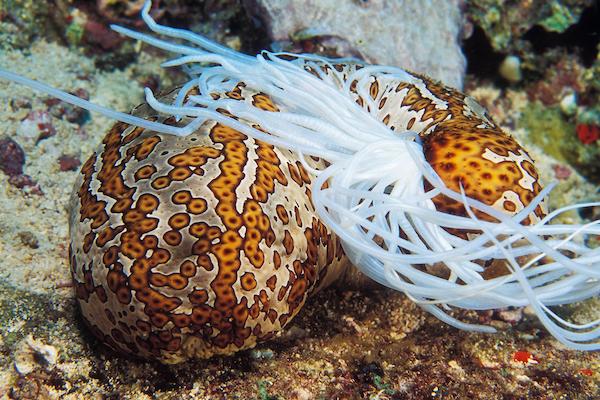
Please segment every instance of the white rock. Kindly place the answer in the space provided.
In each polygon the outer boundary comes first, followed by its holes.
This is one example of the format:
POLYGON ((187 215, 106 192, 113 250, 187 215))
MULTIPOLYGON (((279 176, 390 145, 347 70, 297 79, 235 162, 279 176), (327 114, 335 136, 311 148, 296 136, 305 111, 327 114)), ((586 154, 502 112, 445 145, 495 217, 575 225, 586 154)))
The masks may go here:
POLYGON ((346 54, 338 54, 345 57, 359 55, 366 61, 370 63, 399 66, 416 72, 423 73, 454 87, 462 88, 466 64, 459 42, 464 21, 461 11, 462 0, 411 0, 397 1, 379 0, 357 1, 321 0, 245 0, 244 3, 249 12, 263 21, 272 40, 277 41, 284 41, 301 32, 318 32, 320 36, 338 39, 345 44, 341 49, 346 54))
POLYGON ((561 99, 560 104, 561 111, 566 115, 571 116, 575 114, 577 110, 577 97, 575 93, 574 92, 566 95, 561 99))
POLYGON ((512 83, 518 82, 522 79, 521 62, 520 58, 513 55, 509 55, 504 59, 499 67, 499 73, 503 78, 512 83))
POLYGON ((39 340, 35 339, 30 335, 18 344, 14 354, 14 365, 17 372, 22 375, 26 375, 40 367, 47 368, 57 363, 58 353, 57 349, 53 346, 45 344, 39 340))

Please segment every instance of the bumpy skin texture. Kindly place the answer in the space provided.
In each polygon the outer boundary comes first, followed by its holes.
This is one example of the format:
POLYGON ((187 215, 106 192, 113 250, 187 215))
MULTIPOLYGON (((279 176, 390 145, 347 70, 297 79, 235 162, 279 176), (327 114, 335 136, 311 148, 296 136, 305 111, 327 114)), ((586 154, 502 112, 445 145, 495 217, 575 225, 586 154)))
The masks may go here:
MULTIPOLYGON (((291 320, 300 309, 309 294, 337 277, 347 265, 339 240, 318 220, 310 199, 311 178, 293 153, 254 140, 226 126, 208 121, 196 133, 184 138, 150 132, 121 123, 115 124, 98 150, 84 165, 71 204, 71 263, 76 292, 84 318, 96 336, 115 349, 164 362, 179 362, 191 357, 209 357, 215 354, 229 354, 270 338, 291 320)), ((231 98, 243 98, 260 108, 277 110, 265 95, 246 91, 241 88, 228 94, 231 98)), ((136 115, 156 119, 155 113, 145 105, 134 111, 136 115)))
MULTIPOLYGON (((259 142, 214 121, 207 121, 192 135, 182 138, 117 123, 82 168, 71 203, 71 234, 70 257, 76 293, 86 323, 101 341, 122 352, 173 364, 191 358, 233 353, 271 338, 296 315, 309 295, 339 277, 349 267, 338 238, 321 223, 310 201, 312 178, 293 153, 259 142)), ((351 87, 353 99, 395 131, 414 130, 422 136, 427 159, 450 187, 457 190, 460 181, 470 196, 511 214, 520 211, 540 190, 534 165, 523 149, 492 122, 472 99, 420 76, 418 85, 399 82, 385 76, 372 77, 366 92, 373 102, 364 101, 354 83, 351 87)), ((240 83, 230 92, 212 94, 251 103, 262 110, 280 111, 269 97, 240 83)), ((439 195, 434 201, 438 209, 464 215, 463 206, 439 195)), ((163 121, 145 104, 133 111, 134 115, 175 125, 174 119, 163 121)), ((337 64, 332 67, 346 79, 360 64, 337 64)), ((527 218, 533 222, 544 213, 538 209, 527 218)), ((331 67, 323 65, 322 70, 332 74, 331 67)), ((318 167, 323 162, 312 160, 318 167)))
MULTIPOLYGON (((413 130, 422 138, 425 158, 449 188, 460 193, 461 184, 468 197, 478 200, 510 215, 516 214, 529 204, 542 189, 533 160, 514 138, 502 131, 487 113, 485 109, 474 100, 462 93, 419 75, 412 74, 422 82, 415 84, 399 83, 384 76, 372 81, 369 91, 371 98, 378 106, 377 117, 392 129, 399 131, 413 130)), ((445 196, 440 195, 433 198, 434 204, 439 211, 462 216, 467 215, 464 205, 445 196)), ((526 225, 537 222, 547 213, 543 203, 522 221, 526 225)), ((496 221, 493 217, 475 210, 477 218, 489 221, 496 221)), ((364 100, 357 95, 356 101, 364 106, 364 100)))

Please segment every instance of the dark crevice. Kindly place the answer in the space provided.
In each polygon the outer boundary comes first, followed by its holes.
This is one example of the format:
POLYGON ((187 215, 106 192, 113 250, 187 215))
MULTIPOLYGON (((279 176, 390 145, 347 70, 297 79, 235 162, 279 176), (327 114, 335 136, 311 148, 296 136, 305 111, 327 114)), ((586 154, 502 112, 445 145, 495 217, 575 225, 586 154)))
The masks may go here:
MULTIPOLYGON (((526 40, 534 53, 540 54, 554 48, 563 48, 567 51, 578 55, 581 59, 582 64, 586 67, 590 67, 598 55, 598 45, 600 38, 600 0, 596 0, 594 4, 583 11, 578 22, 574 24, 561 33, 547 31, 541 26, 537 25, 528 30, 522 37, 516 40, 526 40)), ((506 54, 494 50, 484 30, 480 26, 475 26, 472 34, 463 44, 463 50, 467 59, 467 73, 483 78, 498 80, 498 69, 506 54)), ((524 46, 513 45, 513 48, 523 48, 524 46)))
POLYGON ((578 53, 585 67, 589 67, 592 65, 597 56, 600 37, 600 1, 596 1, 593 5, 583 11, 578 22, 561 33, 546 31, 542 26, 535 26, 525 33, 523 39, 529 41, 536 52, 541 53, 551 48, 560 47, 566 48, 569 52, 574 51, 578 53))
POLYGON ((463 50, 467 59, 467 73, 475 75, 479 77, 494 79, 498 77, 497 71, 500 64, 505 56, 500 53, 495 51, 492 46, 483 29, 476 25, 472 34, 463 44, 463 50))
MULTIPOLYGON (((214 25, 211 30, 215 32, 218 30, 226 30, 230 36, 238 36, 241 41, 241 52, 253 55, 268 47, 270 42, 265 28, 260 21, 248 15, 242 6, 239 1, 234 0, 210 1, 205 3, 204 7, 198 6, 196 0, 191 0, 182 3, 191 10, 201 7, 192 19, 189 14, 181 13, 174 15, 167 9, 159 22, 164 25, 171 27, 194 31, 194 25, 200 22, 204 24, 210 24, 211 20, 214 25), (218 14, 225 11, 232 14, 226 17, 218 14)), ((209 37, 206 33, 196 32, 209 37)))

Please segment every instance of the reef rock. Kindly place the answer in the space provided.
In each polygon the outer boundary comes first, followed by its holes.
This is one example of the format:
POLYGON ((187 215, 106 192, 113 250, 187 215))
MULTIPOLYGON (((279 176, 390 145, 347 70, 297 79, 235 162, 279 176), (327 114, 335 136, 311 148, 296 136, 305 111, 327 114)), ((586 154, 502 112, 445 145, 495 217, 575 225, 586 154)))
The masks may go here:
POLYGON ((370 63, 399 66, 440 80, 450 86, 461 88, 465 71, 466 63, 460 47, 459 38, 463 23, 461 8, 464 0, 409 0, 400 2, 380 0, 358 0, 341 2, 337 0, 245 0, 246 7, 250 13, 263 21, 272 40, 277 41, 285 41, 295 37, 310 35, 337 41, 337 56, 357 56, 370 63))

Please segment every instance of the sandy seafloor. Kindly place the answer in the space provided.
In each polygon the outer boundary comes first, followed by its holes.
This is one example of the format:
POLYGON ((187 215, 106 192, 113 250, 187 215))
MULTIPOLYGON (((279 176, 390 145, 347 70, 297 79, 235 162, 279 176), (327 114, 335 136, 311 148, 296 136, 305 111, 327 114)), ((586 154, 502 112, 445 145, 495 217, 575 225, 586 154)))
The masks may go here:
MULTIPOLYGON (((476 334, 454 330, 422 311, 401 294, 384 289, 367 291, 338 287, 326 290, 309 301, 284 334, 273 341, 234 356, 195 361, 175 367, 129 359, 104 348, 86 330, 79 319, 70 280, 67 252, 67 205, 77 171, 60 172, 58 158, 66 154, 84 161, 112 124, 108 119, 95 114, 83 126, 52 117, 56 135, 36 143, 38 127, 23 121, 29 111, 46 110, 48 97, 0 80, 0 135, 7 135, 19 143, 26 153, 25 173, 38 183, 43 195, 30 188, 19 189, 9 184, 7 175, 0 174, 0 398, 121 399, 196 399, 211 398, 270 399, 367 398, 376 399, 471 398, 494 399, 539 398, 590 399, 599 396, 600 360, 597 353, 571 352, 549 335, 530 312, 514 327, 496 315, 488 319, 501 331, 496 335, 476 334), (514 360, 515 351, 528 351, 535 361, 525 363, 514 360), (31 102, 31 109, 14 109, 15 100, 31 102)), ((126 112, 141 101, 142 89, 136 78, 145 74, 158 74, 160 59, 145 52, 123 71, 99 72, 91 59, 74 50, 39 40, 27 51, 0 52, 0 65, 66 90, 86 89, 92 101, 126 112)), ((595 188, 574 173, 554 191, 551 207, 594 198, 595 188)), ((508 107, 490 110, 501 124, 508 118, 518 118, 519 109, 528 105, 524 93, 508 91, 508 107)), ((553 161, 524 141, 547 182, 554 179, 553 161)), ((560 310, 586 320, 598 318, 598 301, 560 310)), ((473 90, 472 96, 495 102, 500 92, 490 86, 473 90)), ((525 141, 527 132, 513 131, 514 135, 525 141)), ((475 319, 475 313, 463 313, 475 319)))

